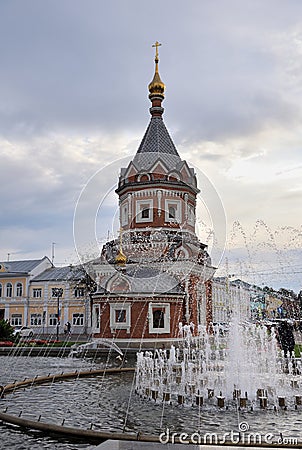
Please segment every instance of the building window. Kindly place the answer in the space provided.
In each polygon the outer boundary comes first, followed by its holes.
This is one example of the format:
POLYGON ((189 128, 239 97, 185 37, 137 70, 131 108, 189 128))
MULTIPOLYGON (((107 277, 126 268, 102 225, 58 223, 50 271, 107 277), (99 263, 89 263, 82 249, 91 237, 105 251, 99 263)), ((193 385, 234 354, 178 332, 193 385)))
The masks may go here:
POLYGON ((72 322, 73 326, 83 326, 84 324, 84 314, 82 313, 74 313, 73 316, 72 322))
POLYGON ((58 321, 57 320, 57 314, 50 314, 49 317, 49 325, 52 326, 56 326, 58 321))
POLYGON ((12 297, 12 285, 11 283, 7 283, 6 286, 6 297, 12 297))
POLYGON ((114 304, 110 304, 110 323, 111 331, 113 331, 117 329, 126 329, 128 333, 129 331, 130 333, 131 319, 131 304, 129 303, 118 303, 114 304))
POLYGON ((164 314, 165 310, 163 309, 156 309, 152 311, 153 328, 164 328, 164 314))
POLYGON ((22 326, 22 314, 12 314, 11 317, 11 325, 14 326, 22 326))
POLYGON ((84 287, 76 287, 74 290, 74 297, 78 298, 83 297, 84 297, 85 293, 85 291, 84 287))
POLYGON ((169 219, 175 219, 176 217, 176 210, 175 206, 169 206, 169 210, 168 215, 169 213, 169 219))
POLYGON ((166 333, 170 333, 170 304, 160 303, 152 303, 152 301, 149 305, 149 332, 152 333, 161 334, 166 333))
POLYGON ((16 295, 17 297, 21 297, 23 293, 23 287, 22 283, 18 282, 16 285, 16 295))
POLYGON ((141 212, 141 218, 144 219, 149 219, 150 217, 150 208, 149 210, 148 205, 142 205, 141 212))
POLYGON ((178 200, 165 200, 165 221, 168 222, 173 222, 180 223, 181 221, 181 202, 178 200))
POLYGON ((150 200, 138 200, 136 203, 136 221, 137 223, 150 222, 154 219, 152 218, 153 214, 152 215, 153 208, 153 201, 152 199, 150 200))
POLYGON ((122 206, 121 213, 122 211, 121 218, 121 222, 122 226, 124 226, 128 224, 128 203, 127 203, 123 205, 122 206))
POLYGON ((124 309, 119 309, 121 310, 116 309, 115 312, 115 322, 118 323, 126 323, 126 310, 124 309))
POLYGON ((62 297, 63 295, 63 288, 52 288, 52 297, 55 298, 62 297))
POLYGON ((188 220, 190 224, 194 225, 195 221, 195 216, 194 207, 192 205, 188 205, 188 220))
POLYGON ((2 285, 0 282, 0 297, 2 297, 2 285))
POLYGON ((42 296, 42 288, 33 288, 33 297, 36 298, 41 298, 42 296))
POLYGON ((40 314, 31 314, 30 321, 31 326, 40 326, 42 323, 42 315, 40 314))

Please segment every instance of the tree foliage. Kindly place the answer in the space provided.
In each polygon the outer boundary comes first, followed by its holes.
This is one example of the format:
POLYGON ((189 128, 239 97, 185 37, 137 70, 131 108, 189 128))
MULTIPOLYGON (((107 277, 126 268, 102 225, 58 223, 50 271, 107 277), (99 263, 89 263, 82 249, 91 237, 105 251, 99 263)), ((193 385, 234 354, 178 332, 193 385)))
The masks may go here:
POLYGON ((14 339, 13 330, 14 332, 14 327, 12 327, 8 321, 3 319, 1 320, 0 321, 0 340, 5 341, 13 341, 14 339))

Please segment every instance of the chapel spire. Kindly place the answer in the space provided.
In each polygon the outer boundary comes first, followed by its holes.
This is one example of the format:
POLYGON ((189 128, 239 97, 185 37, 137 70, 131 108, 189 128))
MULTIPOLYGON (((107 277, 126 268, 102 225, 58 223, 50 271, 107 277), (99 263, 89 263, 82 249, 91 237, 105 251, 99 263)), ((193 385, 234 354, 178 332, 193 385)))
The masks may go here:
POLYGON ((162 81, 159 74, 158 66, 159 60, 158 47, 162 45, 157 41, 151 46, 156 48, 155 59, 155 71, 153 79, 148 87, 149 91, 149 98, 152 102, 152 106, 150 110, 152 117, 161 117, 164 111, 164 108, 162 108, 161 104, 164 99, 165 84, 162 81))

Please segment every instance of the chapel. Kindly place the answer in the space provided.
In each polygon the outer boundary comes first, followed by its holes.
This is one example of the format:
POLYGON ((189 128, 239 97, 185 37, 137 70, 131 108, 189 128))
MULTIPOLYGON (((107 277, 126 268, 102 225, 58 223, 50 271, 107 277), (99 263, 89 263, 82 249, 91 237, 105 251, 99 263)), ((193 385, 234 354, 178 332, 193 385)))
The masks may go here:
POLYGON ((211 282, 215 269, 212 265, 207 246, 199 240, 195 230, 197 197, 200 192, 195 172, 180 156, 166 127, 163 119, 164 109, 162 105, 165 95, 165 86, 159 74, 159 55, 158 48, 161 44, 155 42, 155 70, 153 78, 148 87, 151 105, 150 112, 151 118, 145 133, 134 157, 127 167, 121 168, 116 192, 119 202, 120 238, 106 242, 102 249, 97 271, 97 291, 93 294, 92 305, 92 316, 94 337, 113 338, 120 340, 136 340, 148 342, 155 339, 170 340, 179 338, 179 324, 193 324, 196 332, 199 324, 208 325, 213 321, 211 282))

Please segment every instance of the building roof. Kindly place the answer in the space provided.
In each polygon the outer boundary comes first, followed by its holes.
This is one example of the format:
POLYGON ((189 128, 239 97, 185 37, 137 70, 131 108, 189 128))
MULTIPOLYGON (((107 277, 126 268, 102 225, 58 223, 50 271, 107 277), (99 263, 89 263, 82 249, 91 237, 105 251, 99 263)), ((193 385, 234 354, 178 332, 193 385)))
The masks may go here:
POLYGON ((80 266, 73 266, 69 266, 61 267, 60 268, 54 267, 46 270, 40 274, 34 277, 32 281, 78 281, 82 279, 85 275, 84 269, 80 266))
POLYGON ((28 260, 12 261, 0 262, 0 263, 2 270, 0 268, 0 274, 7 275, 22 273, 23 274, 29 274, 34 268, 38 266, 45 257, 44 258, 35 260, 28 260))
MULTIPOLYGON (((113 294, 116 293, 120 293, 119 283, 123 283, 123 294, 169 294, 183 294, 183 289, 177 277, 160 270, 145 266, 147 267, 137 267, 121 273, 117 272, 106 281, 105 285, 101 286, 102 292, 103 293, 109 292, 113 294)), ((98 293, 100 293, 100 286, 98 289, 98 293)))
POLYGON ((177 150, 161 117, 153 117, 151 120, 135 156, 133 162, 138 169, 148 171, 155 163, 159 158, 163 161, 169 170, 176 169, 181 162, 181 159, 178 154, 177 150))

